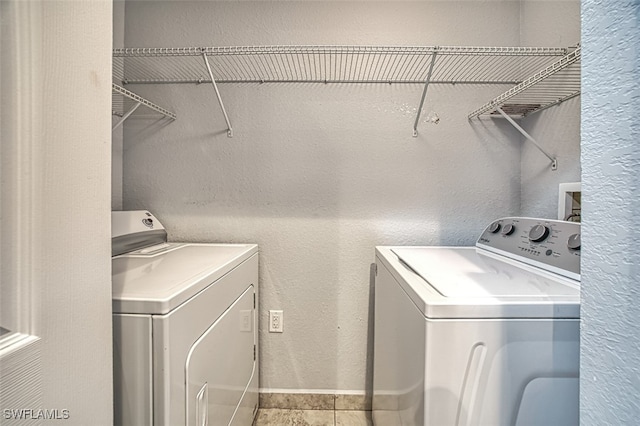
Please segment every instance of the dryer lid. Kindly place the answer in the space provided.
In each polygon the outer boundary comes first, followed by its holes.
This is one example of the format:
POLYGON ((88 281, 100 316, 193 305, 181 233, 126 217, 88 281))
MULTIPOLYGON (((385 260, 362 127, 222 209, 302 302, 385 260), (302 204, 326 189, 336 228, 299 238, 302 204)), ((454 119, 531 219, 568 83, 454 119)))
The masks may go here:
POLYGON ((257 252, 257 246, 252 244, 174 244, 167 250, 147 252, 143 250, 112 258, 112 300, 114 313, 156 314, 166 314, 217 280, 257 252))
POLYGON ((442 247, 421 248, 408 247, 406 248, 396 248, 392 250, 399 260, 421 277, 433 288, 444 297, 462 299, 490 299, 507 301, 565 300, 569 297, 579 298, 579 287, 577 282, 573 283, 568 280, 544 271, 536 272, 534 267, 525 268, 510 261, 498 259, 496 255, 489 255, 478 249, 461 249, 442 247))

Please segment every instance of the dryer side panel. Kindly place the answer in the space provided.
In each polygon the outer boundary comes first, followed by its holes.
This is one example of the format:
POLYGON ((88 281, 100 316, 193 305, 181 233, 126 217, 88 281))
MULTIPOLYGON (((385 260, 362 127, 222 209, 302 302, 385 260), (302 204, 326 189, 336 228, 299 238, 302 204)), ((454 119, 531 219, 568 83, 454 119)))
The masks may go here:
POLYGON ((152 323, 151 316, 147 315, 113 314, 113 327, 114 383, 114 425, 119 426, 149 426, 153 424, 153 377, 152 370, 153 366, 152 349, 152 323))

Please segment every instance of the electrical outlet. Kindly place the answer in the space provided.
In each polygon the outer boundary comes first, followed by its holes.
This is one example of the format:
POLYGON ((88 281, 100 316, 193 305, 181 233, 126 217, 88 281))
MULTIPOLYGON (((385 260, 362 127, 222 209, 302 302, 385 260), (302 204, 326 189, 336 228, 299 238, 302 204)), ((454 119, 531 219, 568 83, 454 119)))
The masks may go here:
POLYGON ((282 333, 283 331, 283 310, 269 310, 269 332, 282 333))

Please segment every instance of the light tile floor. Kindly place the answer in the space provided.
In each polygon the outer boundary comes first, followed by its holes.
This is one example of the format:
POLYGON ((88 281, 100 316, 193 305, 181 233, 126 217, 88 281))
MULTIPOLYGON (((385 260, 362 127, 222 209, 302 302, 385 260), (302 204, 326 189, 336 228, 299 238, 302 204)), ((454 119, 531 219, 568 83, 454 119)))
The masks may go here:
POLYGON ((335 410, 301 410, 289 409, 259 408, 255 421, 252 426, 372 426, 371 413, 367 411, 335 410))

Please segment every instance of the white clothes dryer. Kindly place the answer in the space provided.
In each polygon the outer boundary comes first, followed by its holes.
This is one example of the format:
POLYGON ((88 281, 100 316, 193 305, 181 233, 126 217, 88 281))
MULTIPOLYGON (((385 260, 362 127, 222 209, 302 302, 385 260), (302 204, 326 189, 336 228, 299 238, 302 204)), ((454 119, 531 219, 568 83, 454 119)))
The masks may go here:
POLYGON ((258 351, 256 306, 258 301, 258 247, 253 244, 204 244, 168 243, 165 229, 148 210, 112 213, 112 259, 114 359, 114 424, 136 426, 151 425, 160 426, 169 425, 250 426, 258 408, 258 351))
POLYGON ((496 220, 485 229, 474 247, 376 247, 373 405, 373 421, 378 426, 412 425, 419 426, 567 426, 579 424, 579 399, 580 223, 512 217, 496 220))

